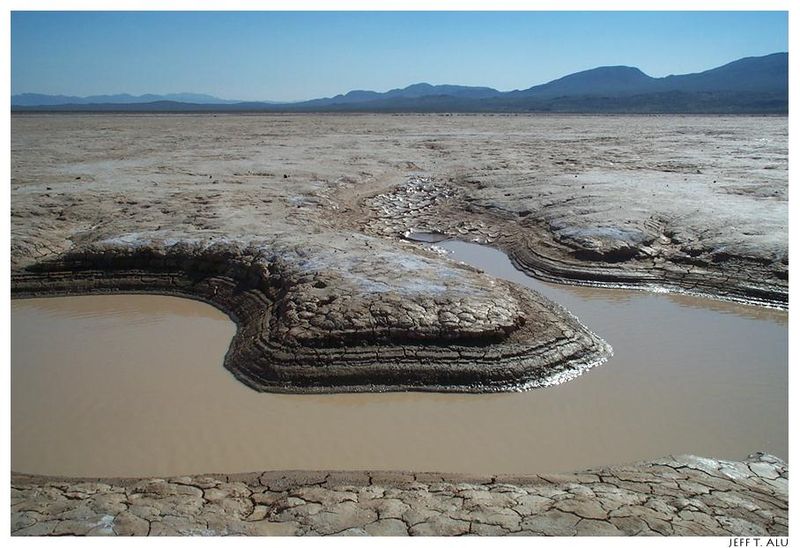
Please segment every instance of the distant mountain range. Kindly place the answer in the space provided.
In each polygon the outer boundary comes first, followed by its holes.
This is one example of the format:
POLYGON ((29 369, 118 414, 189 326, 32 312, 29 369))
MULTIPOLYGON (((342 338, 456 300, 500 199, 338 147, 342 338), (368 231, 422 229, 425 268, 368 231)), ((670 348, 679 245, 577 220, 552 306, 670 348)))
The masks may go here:
POLYGON ((568 75, 553 81, 526 89, 503 92, 488 87, 418 84, 385 92, 354 90, 342 95, 293 103, 225 101, 208 95, 186 93, 166 95, 107 95, 87 97, 54 96, 28 93, 12 96, 12 111, 186 112, 550 112, 624 113, 629 112, 656 113, 788 113, 788 53, 776 53, 761 57, 749 57, 700 73, 654 78, 633 67, 619 66, 600 67, 568 75))
POLYGON ((236 100, 224 100, 207 94, 187 93, 181 93, 160 95, 148 94, 136 96, 128 94, 98 95, 84 97, 57 95, 49 95, 33 93, 24 93, 12 96, 12 106, 50 106, 71 104, 76 105, 103 104, 137 104, 164 101, 169 101, 187 103, 218 104, 233 104, 241 102, 236 100))

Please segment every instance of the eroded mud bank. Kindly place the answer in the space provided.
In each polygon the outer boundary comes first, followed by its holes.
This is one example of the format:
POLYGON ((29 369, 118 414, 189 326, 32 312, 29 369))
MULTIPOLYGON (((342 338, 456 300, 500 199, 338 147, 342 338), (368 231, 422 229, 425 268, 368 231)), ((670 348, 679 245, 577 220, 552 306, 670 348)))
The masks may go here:
POLYGON ((488 277, 466 267, 444 264, 433 255, 427 256, 391 248, 373 238, 351 235, 340 245, 300 245, 291 240, 255 241, 169 238, 162 235, 125 235, 76 248, 53 260, 42 262, 12 275, 12 294, 18 296, 86 294, 109 292, 146 292, 189 296, 211 303, 229 314, 239 325, 224 364, 238 379, 257 390, 279 392, 309 392, 419 390, 478 392, 536 387, 555 383, 607 359, 611 348, 560 307, 533 292, 488 277))
MULTIPOLYGON (((388 192, 368 197, 361 202, 365 213, 354 217, 365 231, 376 235, 407 238, 417 232, 425 234, 425 240, 436 241, 449 237, 490 244, 504 250, 520 270, 542 280, 583 285, 679 292, 785 309, 788 305, 788 251, 779 234, 772 245, 755 246, 752 232, 745 232, 750 238, 732 232, 724 224, 761 222, 759 216, 747 217, 741 210, 747 207, 764 208, 748 199, 734 205, 741 211, 724 211, 724 215, 708 215, 707 224, 685 227, 674 211, 681 206, 680 199, 660 208, 662 197, 639 203, 632 203, 630 196, 618 195, 620 213, 592 214, 596 199, 602 204, 609 197, 592 195, 591 189, 565 203, 536 210, 513 210, 507 194, 504 207, 479 201, 469 186, 415 177, 388 192), (672 216, 659 212, 668 209, 672 216)), ((675 176, 616 173, 600 175, 590 174, 576 175, 572 184, 585 189, 584 179, 590 179, 590 186, 617 178, 634 180, 631 186, 643 186, 663 192, 661 184, 675 176)), ((704 195, 681 198, 704 200, 703 207, 714 208, 714 197, 707 190, 704 195)), ((781 205, 765 206, 773 214, 781 205)), ((767 232, 769 227, 759 227, 759 233, 767 232)), ((721 207, 734 207, 729 202, 721 207)))

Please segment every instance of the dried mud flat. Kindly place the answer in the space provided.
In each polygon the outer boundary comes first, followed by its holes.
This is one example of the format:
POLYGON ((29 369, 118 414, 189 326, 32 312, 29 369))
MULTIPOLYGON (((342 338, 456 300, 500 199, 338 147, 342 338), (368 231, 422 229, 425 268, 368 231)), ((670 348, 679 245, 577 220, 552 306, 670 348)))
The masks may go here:
POLYGON ((388 472, 272 472, 223 476, 218 475, 132 480, 71 480, 13 475, 11 530, 16 535, 80 535, 117 536, 140 535, 314 535, 437 536, 482 535, 593 536, 652 535, 779 536, 788 532, 788 475, 785 463, 769 455, 754 454, 744 462, 717 461, 688 456, 669 457, 651 462, 588 471, 581 474, 470 477, 447 474, 388 472))
POLYGON ((450 390, 476 392, 540 386, 562 381, 606 359, 611 348, 561 308, 530 291, 491 278, 402 239, 410 230, 435 231, 504 248, 521 269, 555 281, 687 292, 781 308, 788 303, 787 120, 779 117, 384 116, 16 115, 12 116, 11 249, 13 296, 27 296, 121 291, 177 294, 205 300, 228 312, 239 324, 225 367, 253 388, 270 391, 450 390))

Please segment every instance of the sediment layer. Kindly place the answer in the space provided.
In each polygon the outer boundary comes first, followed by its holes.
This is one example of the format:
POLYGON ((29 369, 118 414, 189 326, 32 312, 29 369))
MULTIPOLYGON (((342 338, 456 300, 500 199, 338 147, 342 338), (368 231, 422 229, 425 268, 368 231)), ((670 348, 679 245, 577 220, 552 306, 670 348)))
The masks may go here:
POLYGON ((513 212, 496 205, 479 204, 469 190, 452 183, 419 177, 415 177, 391 190, 365 198, 360 205, 366 212, 355 217, 366 232, 380 236, 406 237, 415 232, 432 232, 447 237, 493 245, 504 250, 517 268, 530 275, 552 282, 687 293, 785 309, 788 305, 788 255, 785 250, 772 257, 770 248, 754 254, 733 245, 704 244, 702 239, 683 236, 666 220, 653 215, 640 223, 604 222, 597 226, 586 226, 579 215, 572 214, 571 221, 545 219, 549 210, 513 212))
POLYGON ((669 457, 631 465, 602 468, 581 473, 521 476, 470 476, 436 473, 303 471, 133 479, 72 479, 11 474, 11 535, 155 535, 372 535, 376 536, 435 535, 546 535, 550 536, 653 535, 773 536, 788 534, 788 472, 785 462, 766 454, 754 454, 741 463, 688 456, 669 457))
POLYGON ((375 246, 370 257, 309 247, 298 249, 279 242, 245 242, 226 239, 175 239, 138 234, 125 235, 80 247, 12 274, 13 297, 114 292, 145 292, 189 296, 212 304, 229 314, 239 327, 225 359, 225 367, 244 383, 257 390, 276 392, 317 392, 415 390, 478 392, 529 388, 561 382, 606 359, 611 348, 561 308, 533 292, 488 278, 469 268, 444 265, 430 257, 382 248, 374 239, 352 236, 375 246), (370 268, 392 273, 382 278, 369 277, 370 268))

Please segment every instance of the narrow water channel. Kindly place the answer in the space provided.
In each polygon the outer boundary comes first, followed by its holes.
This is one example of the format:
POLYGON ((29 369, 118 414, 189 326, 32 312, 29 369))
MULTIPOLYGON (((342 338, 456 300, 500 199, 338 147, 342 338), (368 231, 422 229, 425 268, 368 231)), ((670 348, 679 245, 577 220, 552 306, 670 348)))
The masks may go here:
POLYGON ((283 469, 376 469, 486 473, 526 473, 568 471, 680 453, 739 459, 758 449, 788 457, 788 336, 787 313, 690 297, 629 291, 556 286, 537 282, 514 269, 503 253, 473 244, 446 242, 436 244, 453 252, 451 257, 478 266, 493 275, 533 287, 567 308, 614 347, 615 356, 607 363, 566 384, 527 392, 474 395, 414 393, 313 395, 257 394, 234 379, 221 365, 235 326, 224 314, 204 303, 164 296, 125 295, 13 300, 12 305, 12 469, 19 472, 77 476, 148 476, 283 469))

